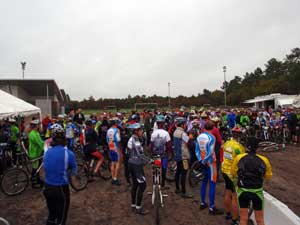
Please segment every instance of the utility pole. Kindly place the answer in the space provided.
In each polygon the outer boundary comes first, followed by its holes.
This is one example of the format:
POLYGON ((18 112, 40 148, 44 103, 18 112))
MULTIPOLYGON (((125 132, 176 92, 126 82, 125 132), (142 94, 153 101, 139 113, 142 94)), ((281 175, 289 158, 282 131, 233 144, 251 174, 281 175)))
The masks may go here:
POLYGON ((226 71, 227 67, 225 66, 223 66, 224 78, 224 104, 226 109, 227 105, 226 99, 227 101, 226 96, 226 87, 227 89, 226 85, 227 87, 226 82, 226 71))
POLYGON ((25 60, 24 62, 20 62, 22 67, 22 72, 23 78, 24 80, 24 73, 26 65, 26 64, 25 60))
POLYGON ((169 102, 169 109, 171 109, 171 105, 170 92, 170 82, 168 82, 168 96, 169 100, 168 98, 169 102))

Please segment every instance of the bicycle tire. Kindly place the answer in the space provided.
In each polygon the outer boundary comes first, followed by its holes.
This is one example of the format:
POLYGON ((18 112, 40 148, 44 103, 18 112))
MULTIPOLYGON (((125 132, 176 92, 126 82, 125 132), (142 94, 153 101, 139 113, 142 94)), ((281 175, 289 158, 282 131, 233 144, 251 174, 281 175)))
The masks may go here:
POLYGON ((155 186, 155 191, 154 206, 154 214, 155 212, 154 219, 155 225, 160 225, 160 216, 159 212, 160 204, 160 198, 159 187, 157 186, 155 186))
POLYGON ((166 180, 169 182, 174 182, 175 180, 175 176, 177 168, 177 164, 176 161, 169 161, 168 163, 168 167, 166 173, 166 180))
POLYGON ((200 171, 200 166, 201 166, 199 161, 195 161, 192 165, 189 171, 188 176, 189 183, 191 187, 194 187, 203 179, 204 175, 202 171, 200 171))
POLYGON ((99 176, 104 180, 110 180, 112 176, 111 173, 110 167, 110 163, 109 160, 104 160, 99 170, 99 176))
POLYGON ((80 162, 77 166, 77 174, 74 176, 69 176, 70 184, 73 190, 74 189, 76 191, 80 191, 86 188, 89 180, 89 173, 85 165, 86 164, 81 164, 80 162))
POLYGON ((7 196, 12 196, 20 194, 25 191, 28 186, 29 182, 29 177, 27 173, 23 170, 19 168, 13 168, 8 170, 4 173, 4 174, 1 180, 1 188, 4 194, 9 195, 7 196))
POLYGON ((1 217, 0 218, 0 225, 2 224, 6 225, 10 225, 10 223, 5 219, 1 217))

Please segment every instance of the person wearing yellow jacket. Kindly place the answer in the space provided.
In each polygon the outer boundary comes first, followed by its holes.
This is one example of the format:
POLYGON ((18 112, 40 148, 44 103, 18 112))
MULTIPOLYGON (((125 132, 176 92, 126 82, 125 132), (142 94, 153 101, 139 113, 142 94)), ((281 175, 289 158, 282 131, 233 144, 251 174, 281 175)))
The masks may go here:
POLYGON ((225 142, 223 146, 224 153, 224 157, 221 169, 222 173, 225 183, 225 193, 224 200, 225 212, 226 214, 225 219, 228 220, 232 219, 232 225, 234 225, 238 224, 238 208, 237 197, 233 180, 233 177, 231 173, 232 164, 235 158, 240 154, 245 153, 245 147, 233 138, 231 138, 231 139, 225 142))
POLYGON ((258 146, 258 139, 255 137, 248 137, 246 145, 250 152, 238 155, 234 160, 232 166, 231 172, 234 178, 237 178, 237 184, 238 188, 237 191, 238 201, 240 209, 240 225, 248 225, 248 208, 251 202, 252 202, 254 212, 257 225, 264 225, 264 214, 263 210, 264 206, 263 187, 264 179, 272 179, 272 170, 270 162, 267 158, 256 153, 258 146))

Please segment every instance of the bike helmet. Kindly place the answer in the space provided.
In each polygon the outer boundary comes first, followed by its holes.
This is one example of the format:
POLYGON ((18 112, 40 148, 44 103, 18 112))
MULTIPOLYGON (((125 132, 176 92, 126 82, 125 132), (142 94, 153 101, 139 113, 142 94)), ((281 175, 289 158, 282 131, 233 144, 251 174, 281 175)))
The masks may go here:
POLYGON ((51 137, 55 139, 58 138, 65 138, 65 133, 64 128, 60 125, 56 123, 57 124, 53 124, 50 128, 51 132, 51 137))
POLYGON ((165 117, 162 115, 157 115, 156 118, 156 122, 159 123, 164 123, 165 121, 165 117))
POLYGON ((142 127, 140 123, 133 123, 135 124, 131 124, 127 126, 128 129, 135 130, 143 128, 142 127))
POLYGON ((186 123, 186 119, 183 117, 177 117, 175 120, 177 126, 178 124, 178 126, 186 123))
POLYGON ((249 149, 251 151, 256 151, 256 149, 257 149, 259 145, 259 141, 256 137, 252 136, 249 136, 246 141, 246 145, 247 149, 249 149))

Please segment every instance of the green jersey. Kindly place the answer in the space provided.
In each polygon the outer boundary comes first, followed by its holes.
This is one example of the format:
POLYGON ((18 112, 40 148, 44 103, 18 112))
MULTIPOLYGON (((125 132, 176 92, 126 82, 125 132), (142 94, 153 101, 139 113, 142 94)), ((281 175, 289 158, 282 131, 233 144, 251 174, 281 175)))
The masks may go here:
POLYGON ((15 125, 11 125, 10 130, 10 141, 13 142, 17 142, 18 136, 20 132, 19 128, 15 125))
POLYGON ((29 157, 33 159, 41 156, 43 153, 44 142, 42 140, 38 131, 34 130, 32 130, 29 134, 29 157))

